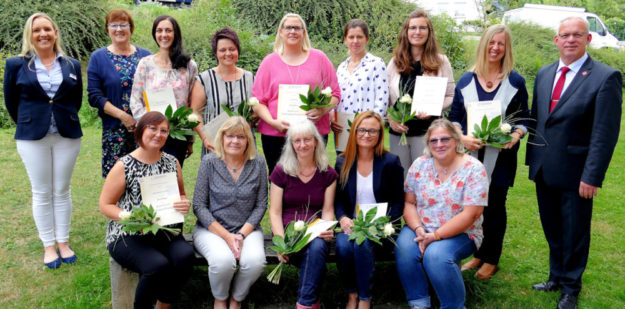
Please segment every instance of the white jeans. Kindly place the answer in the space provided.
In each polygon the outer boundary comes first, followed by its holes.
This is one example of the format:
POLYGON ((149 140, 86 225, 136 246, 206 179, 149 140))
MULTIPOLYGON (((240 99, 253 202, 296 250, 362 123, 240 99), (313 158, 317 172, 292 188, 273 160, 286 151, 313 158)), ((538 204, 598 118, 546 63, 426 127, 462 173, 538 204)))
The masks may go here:
POLYGON ((73 169, 80 150, 81 142, 80 138, 71 139, 62 137, 57 133, 52 133, 39 140, 16 140, 17 150, 23 161, 31 184, 33 216, 41 239, 45 247, 53 245, 57 242, 68 242, 71 218, 72 206, 70 190, 70 186, 73 169))
POLYGON ((401 164, 404 170, 404 178, 405 178, 412 163, 419 157, 424 155, 425 144, 424 141, 424 135, 416 136, 407 136, 407 145, 399 145, 400 140, 400 136, 389 134, 389 138, 390 152, 398 156, 400 159, 401 164))
POLYGON ((220 300, 228 300, 230 288, 232 285, 232 297, 239 302, 243 301, 249 292, 250 288, 263 272, 266 264, 263 236, 261 231, 256 230, 249 234, 244 240, 239 263, 239 271, 235 273, 237 266, 237 262, 232 252, 224 239, 219 236, 208 231, 208 229, 196 226, 193 233, 193 239, 195 247, 206 259, 209 266, 208 271, 209 281, 214 298, 220 300))

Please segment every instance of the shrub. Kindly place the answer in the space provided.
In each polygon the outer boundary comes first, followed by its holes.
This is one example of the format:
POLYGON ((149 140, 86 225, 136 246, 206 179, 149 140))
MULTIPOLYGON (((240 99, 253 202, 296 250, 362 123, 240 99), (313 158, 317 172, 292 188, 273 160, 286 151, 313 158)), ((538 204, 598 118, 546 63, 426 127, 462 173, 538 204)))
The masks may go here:
POLYGON ((6 58, 11 56, 0 51, 0 75, 2 79, 2 82, 0 82, 0 100, 3 104, 0 104, 0 128, 6 128, 10 127, 14 125, 13 120, 11 119, 9 114, 4 103, 4 90, 3 85, 5 65, 6 58))

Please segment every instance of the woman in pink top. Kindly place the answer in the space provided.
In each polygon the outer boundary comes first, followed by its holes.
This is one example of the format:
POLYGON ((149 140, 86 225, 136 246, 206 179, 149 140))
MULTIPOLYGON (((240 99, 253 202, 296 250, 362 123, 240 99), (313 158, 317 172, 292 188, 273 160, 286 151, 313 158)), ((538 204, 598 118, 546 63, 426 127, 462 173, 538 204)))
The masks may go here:
POLYGON ((331 107, 315 109, 306 112, 307 118, 315 123, 318 131, 327 140, 327 135, 330 131, 329 112, 340 100, 340 90, 333 65, 322 51, 312 48, 308 35, 305 22, 298 14, 290 13, 284 16, 280 22, 274 46, 274 52, 264 58, 257 72, 251 94, 262 103, 253 108, 260 118, 258 129, 261 134, 261 139, 270 175, 278 160, 285 141, 285 133, 289 126, 288 121, 277 119, 279 84, 285 84, 311 85, 312 90, 316 87, 324 88, 328 86, 332 89, 331 107))

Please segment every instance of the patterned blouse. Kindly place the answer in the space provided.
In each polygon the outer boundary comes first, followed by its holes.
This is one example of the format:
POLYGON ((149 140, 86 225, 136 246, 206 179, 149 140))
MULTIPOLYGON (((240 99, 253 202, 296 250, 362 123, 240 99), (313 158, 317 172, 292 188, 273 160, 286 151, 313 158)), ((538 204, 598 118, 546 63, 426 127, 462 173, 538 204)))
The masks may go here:
POLYGON ((385 114, 389 96, 386 67, 382 59, 371 54, 367 53, 358 66, 354 69, 351 74, 348 70, 348 64, 351 58, 349 57, 337 67, 337 75, 341 91, 341 99, 338 105, 337 110, 341 112, 354 113, 372 110, 382 116, 386 115, 385 114))
POLYGON ((198 72, 197 64, 191 59, 187 65, 187 68, 173 69, 163 69, 154 62, 155 55, 149 55, 140 60, 136 70, 130 101, 130 106, 134 118, 138 120, 147 112, 143 96, 143 92, 147 89, 161 89, 170 86, 173 88, 174 96, 176 100, 177 107, 187 106, 189 97, 194 83, 194 79, 198 72))
MULTIPOLYGON (((484 166, 474 157, 468 156, 465 164, 453 172, 444 182, 440 181, 435 169, 433 158, 427 156, 423 156, 414 161, 408 172, 404 187, 405 192, 415 194, 417 211, 423 225, 428 232, 432 232, 463 211, 463 206, 487 206, 489 183, 484 166)), ((474 242, 478 249, 483 239, 482 223, 483 219, 481 215, 465 232, 474 242)))
MULTIPOLYGON (((147 164, 140 161, 128 154, 120 159, 124 166, 124 176, 126 184, 125 190, 120 197, 116 205, 123 210, 132 211, 132 208, 141 204, 142 202, 140 186, 137 179, 147 176, 157 175, 172 172, 177 172, 177 163, 175 157, 163 152, 161 157, 158 161, 151 164, 147 164)), ((128 236, 129 232, 122 232, 123 226, 117 223, 117 221, 111 220, 108 226, 106 236, 106 245, 113 243, 121 236, 128 236)))

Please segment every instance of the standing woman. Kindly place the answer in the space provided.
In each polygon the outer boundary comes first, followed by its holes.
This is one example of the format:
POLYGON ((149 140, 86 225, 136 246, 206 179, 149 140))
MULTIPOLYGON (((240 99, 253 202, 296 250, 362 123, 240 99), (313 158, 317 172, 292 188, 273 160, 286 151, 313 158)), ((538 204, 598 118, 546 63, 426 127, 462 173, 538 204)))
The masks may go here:
POLYGON ((460 79, 457 86, 449 118, 454 124, 462 128, 464 134, 462 137, 463 143, 486 167, 490 181, 488 201, 488 207, 484 211, 484 242, 478 251, 474 254, 474 258, 463 265, 462 270, 472 269, 482 265, 476 274, 476 278, 483 280, 491 278, 498 269, 497 265, 501 254, 507 219, 505 205, 508 189, 513 186, 517 165, 517 153, 519 149, 519 140, 526 135, 529 115, 528 106, 528 95, 523 77, 512 68, 514 64, 510 31, 506 25, 493 25, 483 33, 477 50, 475 64, 471 72, 465 73, 460 79), (512 141, 506 144, 504 150, 482 144, 479 139, 467 134, 467 117, 464 102, 487 101, 490 100, 500 100, 502 117, 511 116, 520 119, 512 123, 512 141))
POLYGON ((280 156, 280 152, 285 144, 285 133, 290 124, 286 121, 277 119, 279 84, 287 84, 310 85, 311 90, 317 87, 324 88, 328 86, 332 88, 332 98, 330 102, 332 107, 312 109, 306 113, 308 119, 314 122, 319 133, 327 140, 327 135, 330 131, 329 113, 340 99, 340 91, 333 65, 322 51, 312 48, 308 35, 305 22, 298 14, 288 13, 281 20, 274 45, 274 52, 264 58, 257 72, 255 81, 251 94, 261 102, 253 108, 260 118, 258 129, 261 134, 261 139, 270 174, 271 174, 280 156))
MULTIPOLYGON (((443 110, 447 109, 451 104, 454 92, 454 80, 451 66, 447 57, 440 53, 440 48, 437 43, 432 22, 424 10, 419 9, 412 12, 405 21, 399 36, 398 44, 393 53, 394 57, 390 61, 388 67, 388 73, 390 96, 390 109, 403 94, 414 95, 414 86, 417 76, 429 76, 446 77, 448 81, 443 106, 443 110)), ((425 114, 418 114, 416 119, 410 120, 403 125, 389 118, 390 130, 389 144, 391 152, 399 156, 403 167, 406 174, 413 161, 424 153, 423 136, 436 117, 431 117, 425 114), (399 145, 401 133, 407 134, 408 145, 399 145)))
POLYGON ((193 203, 194 213, 198 219, 194 231, 193 238, 196 249, 207 259, 209 267, 208 275, 214 300, 214 308, 233 308, 241 308, 241 303, 247 295, 250 288, 263 272, 265 265, 264 239, 260 224, 267 207, 267 173, 265 159, 257 154, 251 129, 245 119, 239 116, 227 119, 219 130, 216 138, 215 151, 203 157, 198 173, 193 203), (240 269, 236 273, 237 263, 240 269))
MULTIPOLYGON (((152 35, 159 48, 158 53, 146 57, 140 60, 136 70, 130 101, 130 106, 134 120, 139 120, 147 111, 142 92, 146 91, 172 87, 177 107, 188 106, 188 100, 194 83, 194 79, 198 72, 196 63, 183 50, 181 31, 177 22, 172 16, 162 15, 155 19, 152 29, 152 35)), ((176 157, 182 167, 185 159, 193 153, 193 138, 189 136, 186 142, 169 137, 164 147, 164 151, 176 157)))
POLYGON ((370 308, 371 300, 370 289, 375 263, 375 257, 374 250, 383 249, 366 239, 360 246, 354 241, 348 240, 355 215, 356 205, 375 203, 388 203, 387 213, 393 221, 401 217, 404 205, 403 182, 403 169, 397 156, 388 152, 384 147, 384 123, 380 115, 370 110, 359 114, 354 120, 345 152, 337 158, 336 169, 340 174, 335 203, 335 214, 343 233, 337 234, 336 248, 338 260, 337 266, 348 293, 348 301, 347 308, 370 308))
POLYGON ((113 9, 107 14, 105 28, 111 40, 111 44, 97 50, 91 55, 87 71, 88 75, 88 92, 90 105, 99 109, 99 115, 102 119, 102 175, 104 179, 112 167, 119 158, 137 148, 132 135, 136 125, 136 121, 133 117, 129 107, 130 99, 136 67, 140 59, 151 54, 148 50, 135 46, 130 43, 131 36, 134 31, 134 22, 131 15, 127 10, 119 9, 113 9))
POLYGON ((62 263, 74 263, 77 257, 68 244, 72 207, 70 188, 72 173, 80 148, 82 134, 78 114, 82 101, 82 80, 80 64, 77 60, 66 56, 61 47, 61 37, 57 26, 51 18, 44 13, 35 13, 28 18, 24 26, 22 50, 19 56, 6 59, 4 80, 4 95, 6 107, 11 117, 17 124, 15 135, 17 150, 23 161, 31 184, 33 216, 44 247, 44 264, 50 268, 58 268, 62 263))
MULTIPOLYGON (((287 140, 278 164, 271 175, 270 198, 270 208, 269 213, 272 232, 276 235, 284 236, 284 227, 294 220, 307 220, 319 211, 321 219, 328 220, 334 220, 334 202, 337 174, 329 164, 329 159, 325 150, 324 141, 312 122, 306 120, 291 125, 287 132, 287 140)), ((291 256, 277 256, 282 261, 299 265, 300 271, 297 304, 297 309, 314 308, 320 308, 319 294, 321 282, 326 272, 326 258, 329 248, 327 243, 334 237, 331 229, 322 233, 299 252, 291 256)))
POLYGON ((229 28, 223 28, 215 33, 212 38, 211 42, 213 54, 217 61, 217 67, 208 70, 201 73, 197 76, 191 95, 190 103, 195 112, 203 115, 199 125, 194 129, 202 141, 204 147, 202 149, 202 156, 210 150, 214 150, 214 147, 202 131, 203 124, 209 122, 223 112, 222 104, 228 106, 232 111, 236 111, 241 102, 248 100, 251 96, 251 92, 254 81, 254 77, 252 73, 236 66, 241 50, 238 36, 236 32, 229 28))

